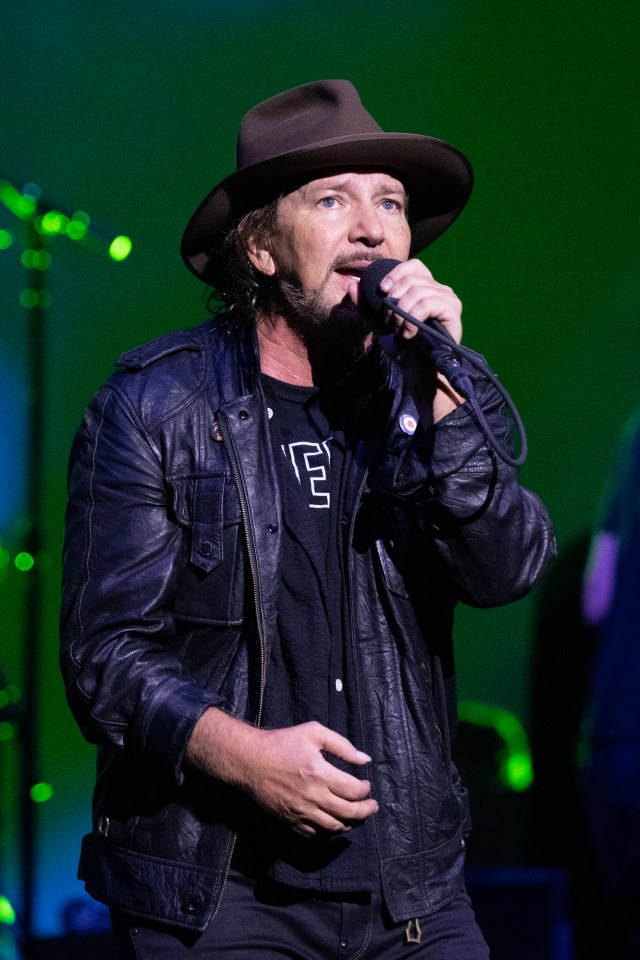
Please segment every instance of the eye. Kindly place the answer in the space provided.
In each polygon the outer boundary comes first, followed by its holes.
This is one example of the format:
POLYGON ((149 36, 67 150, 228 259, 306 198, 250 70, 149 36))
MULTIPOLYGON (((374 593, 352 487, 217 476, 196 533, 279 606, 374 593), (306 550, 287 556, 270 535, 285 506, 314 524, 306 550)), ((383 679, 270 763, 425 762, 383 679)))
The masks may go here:
POLYGON ((327 196, 319 199, 318 205, 323 207, 327 209, 331 209, 335 208, 338 204, 338 198, 334 196, 327 196))
POLYGON ((403 209, 403 205, 398 201, 390 198, 386 198, 380 203, 384 210, 391 211, 398 210, 398 211, 403 209))

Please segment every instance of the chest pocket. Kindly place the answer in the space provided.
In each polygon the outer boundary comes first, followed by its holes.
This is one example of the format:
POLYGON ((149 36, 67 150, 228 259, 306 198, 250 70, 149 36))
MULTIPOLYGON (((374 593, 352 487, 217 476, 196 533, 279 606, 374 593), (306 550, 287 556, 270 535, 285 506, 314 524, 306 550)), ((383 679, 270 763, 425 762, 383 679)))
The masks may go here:
POLYGON ((175 617, 201 622, 225 625, 242 622, 244 592, 243 531, 238 497, 232 478, 226 473, 172 477, 169 481, 173 493, 173 507, 176 520, 185 530, 186 566, 179 579, 174 609, 175 617))

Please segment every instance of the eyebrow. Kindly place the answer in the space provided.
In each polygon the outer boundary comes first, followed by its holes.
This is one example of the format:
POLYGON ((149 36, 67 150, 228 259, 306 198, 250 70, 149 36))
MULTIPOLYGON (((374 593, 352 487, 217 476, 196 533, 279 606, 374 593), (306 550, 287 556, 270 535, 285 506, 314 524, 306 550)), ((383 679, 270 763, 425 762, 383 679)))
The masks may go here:
MULTIPOLYGON (((300 189, 304 197, 309 192, 321 192, 327 190, 344 191, 348 191, 350 187, 350 180, 345 180, 337 182, 317 181, 306 184, 300 189)), ((408 200, 408 193, 402 184, 398 186, 386 185, 382 185, 375 192, 374 196, 391 195, 396 195, 408 200)))

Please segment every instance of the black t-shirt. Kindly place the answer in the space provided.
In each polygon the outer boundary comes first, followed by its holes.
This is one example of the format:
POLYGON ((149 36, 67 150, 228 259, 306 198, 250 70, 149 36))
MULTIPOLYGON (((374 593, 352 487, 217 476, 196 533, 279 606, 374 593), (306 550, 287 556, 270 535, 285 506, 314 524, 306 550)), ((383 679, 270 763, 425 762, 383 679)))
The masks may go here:
POLYGON ((263 382, 270 415, 270 427, 281 487, 284 529, 281 586, 278 617, 278 632, 268 668, 264 713, 264 726, 282 727, 315 719, 348 737, 344 707, 344 675, 342 629, 342 576, 336 512, 339 505, 343 455, 342 444, 321 408, 317 388, 298 387, 264 377, 263 382))
MULTIPOLYGON (((346 642, 348 617, 340 523, 345 455, 344 438, 335 414, 328 418, 319 388, 290 385, 263 375, 262 382, 269 411, 271 435, 279 476, 283 506, 283 540, 282 573, 276 633, 269 660, 263 710, 263 727, 281 728, 315 720, 341 734, 360 747, 356 717, 351 646, 346 642)), ((341 836, 309 838, 296 834, 289 826, 266 816, 257 818, 248 831, 240 833, 238 860, 250 863, 252 870, 266 871, 272 878, 292 886, 339 891, 371 890, 378 882, 368 822, 341 836)), ((362 768, 349 765, 335 757, 327 756, 328 761, 360 778, 366 777, 362 768)), ((340 409, 335 386, 331 388, 331 410, 340 409)))

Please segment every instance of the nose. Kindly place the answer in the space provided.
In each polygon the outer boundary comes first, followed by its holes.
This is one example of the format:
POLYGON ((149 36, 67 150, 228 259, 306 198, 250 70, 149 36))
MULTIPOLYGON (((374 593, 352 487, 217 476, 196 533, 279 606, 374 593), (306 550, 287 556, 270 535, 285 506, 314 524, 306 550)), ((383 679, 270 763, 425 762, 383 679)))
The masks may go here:
POLYGON ((384 239, 384 226, 375 204, 359 204, 354 208, 352 221, 350 226, 349 239, 352 243, 361 243, 370 247, 378 246, 384 239))

